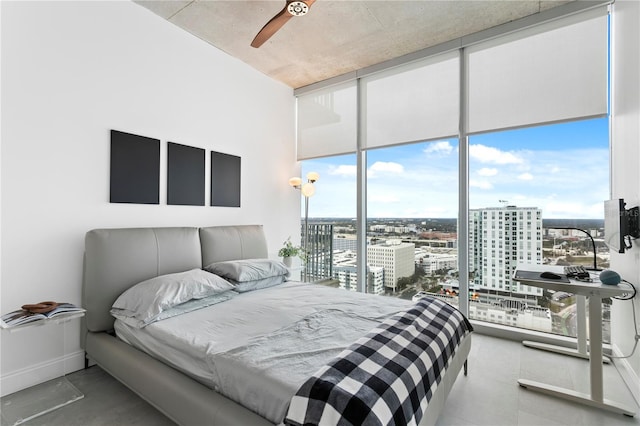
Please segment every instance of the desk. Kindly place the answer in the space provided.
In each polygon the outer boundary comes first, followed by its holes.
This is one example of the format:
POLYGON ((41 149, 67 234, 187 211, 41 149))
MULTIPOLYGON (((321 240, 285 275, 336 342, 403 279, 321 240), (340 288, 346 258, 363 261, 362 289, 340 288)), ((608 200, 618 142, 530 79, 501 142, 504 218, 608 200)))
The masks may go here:
MULTIPOLYGON (((596 275, 593 283, 572 280, 568 283, 545 279, 525 278, 518 277, 518 273, 524 271, 542 272, 547 271, 563 274, 564 270, 562 266, 538 265, 528 265, 519 265, 514 274, 513 279, 527 285, 558 291, 562 291, 575 294, 589 299, 588 311, 589 315, 588 322, 589 339, 590 395, 572 390, 525 379, 518 379, 519 385, 525 388, 576 402, 582 403, 629 416, 635 416, 635 411, 631 408, 604 398, 603 389, 603 375, 602 362, 603 358, 602 343, 602 299, 608 297, 619 296, 630 291, 622 286, 602 285, 596 275)), ((586 350, 586 346, 578 351, 586 350)), ((584 305, 582 309, 584 313, 584 305)))
MULTIPOLYGON (((521 343, 525 346, 580 358, 587 360, 589 359, 587 340, 586 303, 586 296, 582 294, 576 294, 577 348, 573 348, 547 344, 539 342, 526 340, 521 343)), ((556 266, 551 267, 546 265, 526 265, 526 270, 539 273, 545 271, 550 271, 558 273, 563 273, 565 268, 556 266)), ((598 274, 595 272, 591 272, 591 278, 597 281, 598 274)), ((538 287, 550 288, 547 283, 543 281, 538 287)), ((610 363, 609 358, 603 355, 603 363, 610 363)), ((526 282, 528 281, 514 276, 514 280, 526 282)), ((566 291, 567 284, 563 283, 564 287, 561 287, 561 291, 566 291)))

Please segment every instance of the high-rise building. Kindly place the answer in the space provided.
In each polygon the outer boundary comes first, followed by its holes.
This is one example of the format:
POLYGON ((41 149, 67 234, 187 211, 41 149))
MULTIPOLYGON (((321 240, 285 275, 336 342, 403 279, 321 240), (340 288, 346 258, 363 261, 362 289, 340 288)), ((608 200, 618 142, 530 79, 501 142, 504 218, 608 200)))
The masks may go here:
POLYGON ((540 208, 508 206, 488 208, 469 210, 469 262, 475 288, 499 292, 541 296, 542 289, 521 284, 511 279, 518 263, 542 264, 542 213, 540 208))
POLYGON ((351 237, 340 237, 342 236, 335 237, 334 235, 333 242, 333 250, 349 250, 357 253, 357 248, 358 241, 355 236, 351 237))
MULTIPOLYGON (((333 278, 339 281, 339 288, 352 291, 357 291, 357 270, 356 266, 335 266, 333 269, 333 278)), ((367 267, 367 287, 366 292, 372 294, 384 294, 384 269, 381 267, 367 267)))
POLYGON ((333 224, 313 223, 308 225, 308 237, 305 241, 305 230, 303 224, 302 233, 302 241, 307 243, 306 252, 307 250, 306 261, 303 267, 303 280, 309 282, 325 279, 332 276, 333 258, 332 260, 333 249, 332 244, 334 240, 333 235, 333 224))
POLYGON ((374 267, 380 267, 384 268, 384 286, 395 291, 397 286, 398 279, 411 276, 415 273, 415 266, 414 257, 415 245, 412 243, 404 243, 399 241, 391 240, 383 243, 367 246, 367 265, 374 267))

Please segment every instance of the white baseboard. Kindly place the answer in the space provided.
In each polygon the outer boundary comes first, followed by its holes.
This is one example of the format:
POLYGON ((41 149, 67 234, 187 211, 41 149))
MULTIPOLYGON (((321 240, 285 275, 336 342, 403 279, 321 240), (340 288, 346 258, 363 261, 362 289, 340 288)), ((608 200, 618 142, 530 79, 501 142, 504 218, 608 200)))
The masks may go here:
POLYGON ((84 368, 84 351, 77 351, 72 353, 34 365, 3 375, 0 379, 0 396, 4 396, 70 373, 84 368))
MULTIPOLYGON (((627 359, 614 358, 613 361, 614 365, 620 374, 627 387, 631 393, 637 405, 640 406, 640 378, 627 359)), ((613 355, 616 356, 625 356, 616 345, 613 345, 613 355)))

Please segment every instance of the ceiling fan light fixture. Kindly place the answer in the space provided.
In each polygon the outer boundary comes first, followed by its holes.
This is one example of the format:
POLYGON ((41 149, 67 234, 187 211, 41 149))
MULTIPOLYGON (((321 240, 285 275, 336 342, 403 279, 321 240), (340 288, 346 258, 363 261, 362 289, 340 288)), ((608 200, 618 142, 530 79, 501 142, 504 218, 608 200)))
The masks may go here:
POLYGON ((302 16, 306 14, 308 12, 309 8, 307 4, 305 2, 301 1, 291 1, 287 6, 287 11, 293 16, 302 16))

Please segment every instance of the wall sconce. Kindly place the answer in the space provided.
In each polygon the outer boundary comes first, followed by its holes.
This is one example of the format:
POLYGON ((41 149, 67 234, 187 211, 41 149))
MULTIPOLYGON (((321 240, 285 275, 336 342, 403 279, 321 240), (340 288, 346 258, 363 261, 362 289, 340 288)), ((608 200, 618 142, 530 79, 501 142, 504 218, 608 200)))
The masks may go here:
POLYGON ((300 190, 305 199, 305 211, 304 228, 303 249, 305 260, 305 266, 303 269, 303 281, 307 282, 307 269, 306 260, 309 254, 308 247, 308 216, 309 198, 315 194, 315 187, 314 183, 319 179, 319 174, 316 172, 310 172, 306 174, 307 182, 303 184, 301 177, 293 177, 289 179, 289 185, 300 190))

